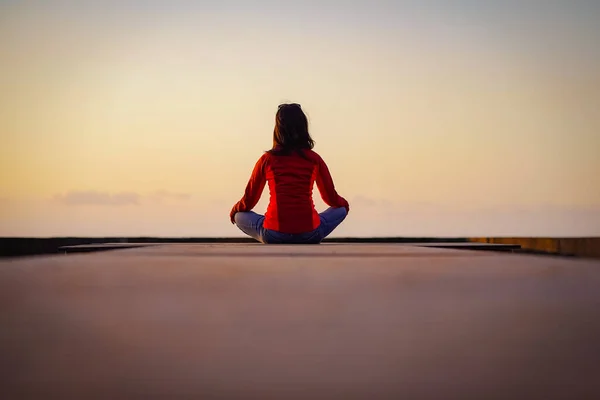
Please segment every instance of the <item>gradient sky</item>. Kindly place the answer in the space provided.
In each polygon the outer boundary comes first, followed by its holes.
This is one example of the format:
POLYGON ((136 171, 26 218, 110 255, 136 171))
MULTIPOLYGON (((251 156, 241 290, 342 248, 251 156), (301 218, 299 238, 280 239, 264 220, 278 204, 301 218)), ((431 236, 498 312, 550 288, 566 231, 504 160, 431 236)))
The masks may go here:
MULTIPOLYGON (((334 235, 365 236, 543 235, 552 236, 600 235, 600 18, 600 1, 297 1, 0 1, 0 236, 106 235, 241 236, 228 219, 229 209, 241 196, 254 163, 271 144, 274 113, 280 101, 300 102, 307 112, 317 151, 327 161, 340 194, 351 202, 351 214, 334 235)), ((268 188, 256 211, 265 211, 268 188)), ((325 208, 315 188, 317 209, 325 208)))

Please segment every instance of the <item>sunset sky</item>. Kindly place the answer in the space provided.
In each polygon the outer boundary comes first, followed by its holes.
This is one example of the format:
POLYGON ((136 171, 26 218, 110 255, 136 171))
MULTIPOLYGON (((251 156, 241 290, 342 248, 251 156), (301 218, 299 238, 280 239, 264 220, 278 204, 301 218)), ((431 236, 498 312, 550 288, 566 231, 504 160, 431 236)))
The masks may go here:
MULTIPOLYGON (((0 236, 132 236, 242 236, 229 221, 229 210, 241 196, 255 161, 271 146, 274 115, 279 102, 300 102, 308 115, 316 150, 329 164, 338 192, 349 200, 352 211, 335 236, 385 236, 526 235, 549 236, 600 235, 600 1, 491 1, 459 0, 419 1, 84 1, 0 1, 0 236)), ((269 193, 266 188, 257 211, 265 211, 269 193)), ((317 209, 325 209, 315 187, 317 209)))

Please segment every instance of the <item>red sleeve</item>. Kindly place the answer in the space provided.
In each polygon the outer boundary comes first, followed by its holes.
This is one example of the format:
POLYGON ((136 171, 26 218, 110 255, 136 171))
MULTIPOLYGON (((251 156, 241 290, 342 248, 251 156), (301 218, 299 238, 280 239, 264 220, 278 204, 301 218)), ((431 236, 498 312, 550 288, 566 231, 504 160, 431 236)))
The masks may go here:
POLYGON ((318 169, 316 181, 319 191, 324 202, 331 207, 345 207, 348 212, 349 210, 349 205, 347 201, 337 193, 334 183, 327 166, 322 158, 318 157, 318 169))
POLYGON ((245 192, 241 200, 235 204, 231 212, 232 215, 238 212, 242 212, 251 211, 259 201, 266 183, 265 172, 265 163, 266 155, 263 155, 256 163, 246 187, 245 192))

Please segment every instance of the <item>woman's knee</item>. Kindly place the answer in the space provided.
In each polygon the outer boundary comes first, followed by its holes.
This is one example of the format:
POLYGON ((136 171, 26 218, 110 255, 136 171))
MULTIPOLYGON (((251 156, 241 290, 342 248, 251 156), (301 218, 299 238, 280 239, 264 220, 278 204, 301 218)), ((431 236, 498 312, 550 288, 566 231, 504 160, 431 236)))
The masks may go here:
POLYGON ((236 224, 237 225, 244 224, 244 225, 252 222, 258 218, 259 216, 252 212, 237 212, 234 216, 234 220, 236 224))
POLYGON ((236 225, 240 225, 239 224, 241 220, 244 216, 241 214, 245 214, 242 212, 236 212, 234 216, 234 221, 236 225))
POLYGON ((331 208, 329 213, 328 211, 327 215, 328 219, 331 219, 336 221, 340 221, 340 222, 344 220, 348 214, 348 213, 345 207, 337 207, 335 208, 331 208))

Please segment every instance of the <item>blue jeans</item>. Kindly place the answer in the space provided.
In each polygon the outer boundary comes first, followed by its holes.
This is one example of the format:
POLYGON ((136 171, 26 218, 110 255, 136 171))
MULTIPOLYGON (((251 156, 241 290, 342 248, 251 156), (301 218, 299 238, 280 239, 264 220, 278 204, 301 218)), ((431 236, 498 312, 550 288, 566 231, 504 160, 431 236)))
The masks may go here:
POLYGON ((319 214, 321 223, 318 228, 310 232, 295 234, 284 233, 263 228, 264 216, 253 212, 239 212, 235 214, 235 224, 244 233, 262 243, 269 244, 318 244, 336 228, 347 216, 347 212, 344 207, 338 208, 331 207, 319 214))

